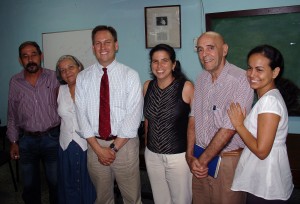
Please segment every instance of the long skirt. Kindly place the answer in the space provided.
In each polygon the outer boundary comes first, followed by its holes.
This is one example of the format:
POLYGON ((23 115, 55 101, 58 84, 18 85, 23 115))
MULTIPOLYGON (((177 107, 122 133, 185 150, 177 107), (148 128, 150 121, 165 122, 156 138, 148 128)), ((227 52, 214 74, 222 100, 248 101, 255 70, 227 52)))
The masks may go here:
POLYGON ((59 204, 93 204, 96 198, 96 194, 95 189, 91 181, 87 168, 87 151, 83 151, 79 145, 74 141, 72 141, 64 152, 60 146, 59 151, 58 174, 58 194, 59 204))

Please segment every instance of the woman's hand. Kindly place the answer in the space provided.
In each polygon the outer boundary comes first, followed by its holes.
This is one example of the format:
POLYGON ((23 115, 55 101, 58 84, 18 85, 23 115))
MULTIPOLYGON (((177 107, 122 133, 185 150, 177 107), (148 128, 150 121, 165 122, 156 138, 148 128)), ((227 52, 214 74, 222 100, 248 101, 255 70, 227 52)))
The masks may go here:
POLYGON ((246 116, 246 112, 245 108, 243 109, 242 109, 239 103, 235 103, 233 101, 230 105, 230 107, 227 111, 227 112, 232 124, 236 130, 239 127, 244 125, 243 123, 246 116))

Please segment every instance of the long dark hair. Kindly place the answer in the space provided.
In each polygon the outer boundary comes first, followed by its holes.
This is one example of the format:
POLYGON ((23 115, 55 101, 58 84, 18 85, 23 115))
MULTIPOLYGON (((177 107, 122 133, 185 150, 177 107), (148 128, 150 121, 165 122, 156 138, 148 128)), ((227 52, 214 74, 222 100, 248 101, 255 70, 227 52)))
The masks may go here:
POLYGON ((260 45, 254 48, 248 53, 247 57, 247 61, 248 61, 251 55, 256 54, 258 53, 263 55, 270 60, 269 66, 270 66, 273 71, 276 67, 280 67, 280 71, 278 75, 275 80, 275 83, 277 83, 284 71, 284 59, 280 51, 274 47, 270 45, 264 44, 265 45, 260 45))
POLYGON ((174 49, 170 46, 166 44, 159 44, 152 48, 149 54, 150 62, 150 74, 153 79, 156 79, 156 76, 152 73, 151 66, 152 58, 154 53, 158 51, 163 51, 167 52, 173 64, 174 63, 176 62, 176 66, 175 67, 173 72, 172 70, 172 74, 175 78, 176 79, 182 79, 187 80, 187 79, 186 75, 182 72, 181 65, 182 64, 178 61, 180 60, 176 60, 176 54, 174 49))
POLYGON ((282 77, 282 76, 284 69, 284 59, 280 51, 274 47, 270 45, 260 45, 254 48, 248 53, 247 58, 247 62, 251 55, 258 53, 263 55, 270 60, 269 66, 270 66, 273 71, 276 67, 280 67, 280 71, 278 75, 275 80, 275 85, 282 95, 288 110, 288 115, 291 116, 299 116, 300 114, 300 106, 299 102, 300 98, 300 89, 291 81, 282 77))

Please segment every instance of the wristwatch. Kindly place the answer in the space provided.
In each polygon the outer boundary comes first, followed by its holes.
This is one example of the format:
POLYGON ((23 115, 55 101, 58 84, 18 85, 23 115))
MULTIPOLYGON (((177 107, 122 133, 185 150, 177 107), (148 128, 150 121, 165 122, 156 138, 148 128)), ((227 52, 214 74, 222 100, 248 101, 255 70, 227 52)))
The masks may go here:
POLYGON ((115 145, 114 143, 111 143, 109 147, 116 153, 118 152, 118 150, 115 145))

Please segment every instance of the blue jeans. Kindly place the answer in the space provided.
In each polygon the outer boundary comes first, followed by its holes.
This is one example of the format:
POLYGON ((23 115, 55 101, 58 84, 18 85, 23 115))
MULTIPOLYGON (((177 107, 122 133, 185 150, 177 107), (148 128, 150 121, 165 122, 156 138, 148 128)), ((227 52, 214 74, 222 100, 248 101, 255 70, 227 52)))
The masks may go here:
POLYGON ((58 157, 59 139, 59 128, 55 128, 55 129, 45 134, 38 136, 27 135, 25 134, 21 138, 19 142, 20 160, 20 166, 23 183, 23 192, 22 196, 25 204, 41 204, 41 190, 40 167, 40 162, 42 162, 44 169, 49 189, 49 199, 51 204, 57 204, 57 171, 58 173, 57 164, 58 157))

